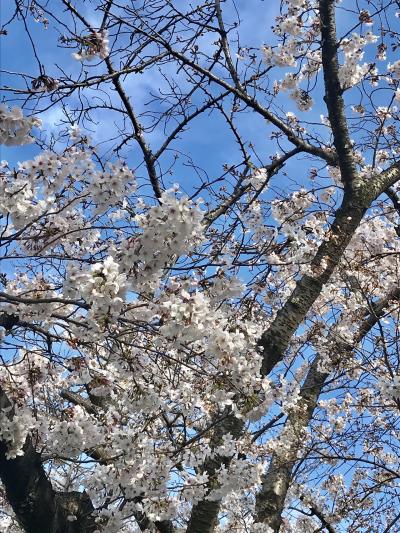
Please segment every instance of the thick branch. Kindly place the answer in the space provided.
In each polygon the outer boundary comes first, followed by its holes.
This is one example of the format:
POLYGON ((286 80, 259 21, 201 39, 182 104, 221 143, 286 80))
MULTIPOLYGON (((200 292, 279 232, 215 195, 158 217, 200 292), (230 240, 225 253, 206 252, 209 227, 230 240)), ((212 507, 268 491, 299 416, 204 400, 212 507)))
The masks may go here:
POLYGON ((300 279, 291 295, 285 304, 280 310, 270 327, 262 334, 259 344, 263 355, 262 374, 267 375, 278 362, 282 360, 292 336, 304 319, 309 310, 318 297, 324 284, 328 281, 335 268, 339 263, 347 246, 358 227, 366 211, 373 201, 391 185, 400 179, 400 163, 397 163, 371 180, 365 181, 357 179, 353 186, 353 190, 345 193, 342 204, 336 213, 335 219, 331 227, 327 240, 323 241, 310 265, 310 274, 305 275, 300 279))
POLYGON ((13 327, 19 323, 19 319, 17 315, 6 313, 1 313, 0 316, 0 326, 5 328, 6 331, 10 331, 13 327))
POLYGON ((291 480, 292 470, 297 456, 297 452, 300 445, 302 432, 307 426, 311 418, 323 386, 329 374, 319 372, 318 367, 321 359, 318 355, 313 361, 302 388, 300 396, 303 402, 301 413, 290 414, 283 430, 290 431, 291 443, 290 449, 286 443, 284 459, 275 453, 272 457, 268 470, 263 479, 261 490, 257 495, 256 504, 257 522, 265 522, 274 532, 278 532, 281 524, 284 504, 291 480), (294 437, 299 436, 299 441, 294 437))
POLYGON ((346 188, 351 188, 356 178, 356 169, 354 160, 351 140, 349 134, 345 113, 345 107, 342 95, 343 91, 339 79, 339 65, 337 52, 338 46, 336 38, 335 11, 335 0, 320 0, 319 4, 320 10, 321 32, 322 63, 323 67, 325 90, 325 95, 324 99, 328 109, 328 114, 333 134, 334 142, 338 158, 338 163, 340 168, 342 180, 346 188))
MULTIPOLYGON (((217 525, 221 500, 206 500, 204 499, 193 506, 189 522, 185 533, 212 533, 217 525)), ((223 436, 230 433, 235 440, 242 434, 244 424, 243 421, 236 418, 233 414, 229 414, 217 427, 213 436, 211 444, 212 450, 222 443, 223 436)), ((209 479, 208 486, 210 487, 209 492, 218 486, 217 479, 217 472, 222 465, 228 465, 232 458, 228 457, 217 456, 206 459, 200 470, 208 473, 209 479)))
MULTIPOLYGON (((290 413, 283 431, 287 435, 284 458, 277 453, 272 456, 270 465, 263 479, 262 487, 257 497, 256 503, 257 521, 266 523, 274 532, 278 532, 282 521, 282 514, 287 493, 291 481, 292 473, 304 435, 304 431, 310 422, 322 389, 330 373, 321 372, 318 368, 323 358, 318 355, 314 360, 309 370, 300 392, 300 397, 302 401, 301 409, 290 413)), ((396 288, 388 294, 388 296, 369 306, 365 310, 366 317, 361 324, 353 343, 349 345, 338 338, 336 349, 336 355, 333 359, 342 360, 351 356, 357 346, 385 313, 385 309, 390 301, 399 300, 400 296, 400 289, 396 288)))
POLYGON ((326 518, 324 514, 316 507, 315 506, 311 506, 310 508, 311 514, 316 516, 320 521, 323 526, 323 527, 327 529, 328 533, 337 533, 336 530, 329 522, 326 518))
POLYGON ((94 415, 98 414, 98 409, 96 405, 95 405, 89 400, 76 393, 69 391, 66 389, 61 389, 60 396, 64 399, 75 405, 79 405, 84 409, 90 414, 94 414, 94 415))
MULTIPOLYGON (((39 455, 34 448, 30 437, 28 437, 23 448, 24 454, 13 459, 6 459, 7 444, 4 440, 0 440, 0 477, 5 489, 7 499, 11 506, 21 527, 28 533, 91 533, 95 531, 96 527, 92 513, 93 507, 89 497, 84 493, 75 492, 65 493, 56 493, 46 475, 39 455), (70 515, 74 515, 77 519, 71 522, 66 518, 70 515)), ((10 419, 14 416, 10 401, 0 386, 0 409, 7 409, 10 419)))
MULTIPOLYGON (((298 283, 288 301, 280 311, 270 328, 263 334, 259 343, 264 356, 262 367, 262 374, 266 376, 283 357, 291 338, 303 320, 312 305, 319 295, 323 286, 329 279, 334 269, 338 264, 345 250, 361 221, 367 209, 373 200, 387 188, 387 182, 395 183, 400 177, 400 168, 398 163, 378 176, 373 184, 369 182, 358 182, 353 192, 346 193, 341 207, 338 211, 330 232, 329 240, 323 242, 311 264, 311 271, 316 273, 304 276, 298 283)), ((187 533, 193 533, 197 531, 212 532, 217 520, 220 502, 203 500, 193 507, 187 533)), ((312 386, 307 382, 307 388, 311 391, 315 390, 315 402, 326 377, 315 373, 308 376, 312 382, 312 386)), ((218 462, 212 461, 202 466, 209 474, 212 483, 214 479, 216 470, 223 464, 224 459, 219 458, 218 462)), ((311 393, 310 404, 311 413, 307 415, 309 420, 314 409, 313 404, 313 397, 311 393)), ((237 422, 236 432, 239 437, 242 430, 242 423, 237 422)), ((223 433, 232 432, 221 426, 218 431, 221 438, 223 433)), ((290 480, 290 469, 283 476, 283 480, 290 480)), ((287 487, 283 484, 283 490, 282 494, 286 495, 287 487)), ((368 317, 372 327, 375 319, 368 317)), ((280 479, 282 475, 281 471, 276 474, 280 479)))

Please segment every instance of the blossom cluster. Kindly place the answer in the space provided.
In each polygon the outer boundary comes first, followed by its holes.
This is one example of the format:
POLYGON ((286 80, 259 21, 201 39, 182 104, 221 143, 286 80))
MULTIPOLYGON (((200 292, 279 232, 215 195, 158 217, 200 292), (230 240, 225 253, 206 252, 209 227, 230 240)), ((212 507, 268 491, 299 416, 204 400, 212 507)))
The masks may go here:
POLYGON ((187 198, 183 197, 178 198, 174 190, 164 191, 160 199, 160 205, 151 207, 145 210, 145 214, 136 214, 135 219, 140 231, 135 235, 123 241, 116 252, 116 256, 122 272, 126 273, 135 290, 142 290, 156 286, 164 269, 167 268, 183 254, 188 253, 197 244, 201 243, 203 232, 203 212, 187 198))
POLYGON ((86 61, 84 60, 92 61, 97 57, 101 59, 105 59, 109 54, 109 44, 108 33, 106 30, 102 30, 98 32, 93 32, 79 39, 80 48, 79 52, 72 54, 74 58, 79 61, 86 61))
POLYGON ((27 408, 20 408, 14 413, 12 413, 12 407, 9 407, 0 411, 0 437, 7 447, 6 456, 7 459, 14 459, 18 456, 24 455, 23 447, 27 436, 34 426, 31 410, 27 408))
MULTIPOLYGON (((399 214, 380 200, 365 216, 339 261, 284 353, 282 363, 267 378, 260 375, 264 351, 257 343, 302 278, 311 286, 328 263, 324 257, 316 267, 309 267, 322 242, 330 240, 330 227, 343 191, 339 167, 314 164, 310 171, 311 186, 287 164, 284 187, 278 193, 263 162, 248 175, 232 172, 243 195, 210 228, 200 205, 180 193, 177 186, 148 201, 138 193, 147 190, 124 161, 102 162, 75 126, 63 153, 48 150, 12 169, 3 162, 0 186, 0 213, 6 222, 2 238, 16 272, 4 274, 1 308, 16 323, 1 334, 6 343, 15 334, 15 351, 0 369, 0 376, 15 404, 15 414, 0 412, 1 439, 7 444, 9 458, 20 455, 27 435, 33 431, 49 465, 48 474, 57 490, 85 490, 94 504, 98 528, 109 533, 136 531, 135 515, 152 521, 176 519, 187 521, 190 508, 201 500, 220 502, 223 517, 216 531, 270 531, 266 525, 255 522, 255 496, 273 457, 283 464, 293 464, 313 447, 313 456, 299 466, 295 480, 306 477, 315 463, 322 470, 341 471, 331 449, 344 453, 345 431, 381 435, 391 427, 388 421, 399 394, 398 378, 383 371, 387 346, 396 346, 394 305, 389 308, 358 354, 356 350, 360 322, 398 281, 400 245, 397 238, 399 214), (316 358, 314 382, 329 374, 313 416, 306 414, 313 406, 304 385, 309 376, 311 356, 316 358), (213 473, 203 465, 220 463, 213 473)), ((322 64, 315 2, 307 0, 285 0, 273 32, 278 43, 263 47, 266 66, 286 69, 272 91, 287 91, 301 112, 309 112, 313 105, 312 88, 322 64)), ((375 67, 363 62, 364 47, 377 40, 372 33, 347 35, 339 44, 340 78, 344 90, 378 74, 375 67)), ((335 472, 329 483, 319 485, 341 520, 359 481, 348 482, 335 472)), ((390 162, 397 150, 378 143, 370 166, 355 139, 354 155, 359 175, 366 182, 390 162)), ((2 110, 7 128, 0 131, 7 144, 27 142, 30 127, 38 124, 15 110, 2 110)), ((80 61, 106 58, 110 52, 107 32, 93 32, 79 41, 80 51, 73 56, 80 61)), ((323 148, 330 141, 315 134, 291 112, 281 111, 282 131, 293 130, 300 150, 309 142, 323 148)), ((381 128, 377 135, 390 137, 397 110, 392 104, 375 106, 371 117, 381 128)), ((311 531, 318 527, 313 517, 284 519, 283 532, 311 531)), ((322 494, 289 493, 289 502, 301 496, 300 505, 327 512, 322 494)), ((362 449, 375 459, 394 461, 389 451, 356 442, 354 454, 362 449)), ((397 88, 398 61, 388 65, 388 79, 397 88)), ((230 187, 224 183, 218 201, 229 201, 230 187)), ((215 190, 204 188, 209 208, 215 190)), ((321 130, 329 135, 329 121, 323 116, 321 130)), ((276 141, 281 152, 288 154, 287 142, 276 141)), ((293 299, 289 311, 306 306, 293 299)), ((376 480, 384 479, 383 469, 374 473, 376 480)), ((334 512, 326 514, 333 523, 337 518, 334 512)), ((335 154, 328 144, 325 156, 335 154)))
POLYGON ((368 73, 372 76, 376 76, 377 70, 375 66, 368 63, 359 64, 364 55, 364 48, 367 44, 374 43, 378 40, 378 37, 370 32, 367 32, 364 37, 354 32, 350 38, 341 40, 341 48, 343 51, 344 61, 339 70, 339 77, 342 88, 348 88, 353 86, 360 82, 368 73))
POLYGON ((123 306, 127 283, 125 274, 120 273, 118 265, 110 255, 102 262, 93 264, 89 270, 80 270, 78 266, 72 264, 69 268, 67 278, 63 288, 64 297, 81 298, 90 306, 90 311, 89 316, 100 321, 105 317, 111 319, 119 315, 123 306))
POLYGON ((259 190, 265 187, 268 183, 269 176, 268 175, 268 170, 265 168, 258 168, 252 173, 250 177, 246 178, 243 182, 243 186, 250 185, 256 190, 259 190))
POLYGON ((24 117, 22 110, 18 107, 13 107, 12 109, 8 109, 5 105, 1 104, 0 107, 0 144, 3 144, 7 146, 22 145, 32 143, 34 139, 30 134, 31 129, 34 127, 39 127, 41 124, 41 120, 35 117, 30 117, 28 118, 24 117))

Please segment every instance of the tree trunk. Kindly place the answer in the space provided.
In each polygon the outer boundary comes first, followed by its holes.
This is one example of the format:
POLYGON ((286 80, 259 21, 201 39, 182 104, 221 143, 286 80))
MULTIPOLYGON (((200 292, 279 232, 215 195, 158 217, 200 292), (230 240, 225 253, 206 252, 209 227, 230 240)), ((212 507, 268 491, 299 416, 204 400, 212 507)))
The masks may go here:
MULTIPOLYGON (((31 437, 27 437, 23 448, 24 454, 13 459, 6 459, 7 444, 4 440, 0 440, 0 478, 5 488, 6 496, 12 508, 21 527, 28 533, 93 533, 96 528, 93 512, 93 506, 87 494, 76 492, 63 493, 54 491, 42 465, 41 458, 33 446, 31 437)), ((0 409, 8 409, 8 416, 12 419, 14 414, 11 403, 0 386, 0 409)))

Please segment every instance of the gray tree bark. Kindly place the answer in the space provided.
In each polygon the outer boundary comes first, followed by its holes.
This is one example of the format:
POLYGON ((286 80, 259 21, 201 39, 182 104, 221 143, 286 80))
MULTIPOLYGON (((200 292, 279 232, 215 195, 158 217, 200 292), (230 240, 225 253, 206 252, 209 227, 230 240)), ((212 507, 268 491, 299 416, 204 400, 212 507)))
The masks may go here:
MULTIPOLYGON (((274 533, 278 533, 282 522, 282 515, 286 497, 291 481, 293 469, 298 457, 298 452, 301 448, 304 432, 311 420, 321 392, 329 374, 318 370, 322 358, 318 354, 311 365, 301 389, 300 396, 303 402, 300 410, 290 413, 287 419, 283 433, 288 432, 289 447, 285 447, 284 457, 274 452, 268 470, 264 476, 261 489, 256 498, 256 522, 263 522, 273 529, 274 533)), ((365 316, 352 345, 345 343, 339 339, 336 345, 336 356, 334 360, 340 360, 351 355, 358 345, 383 315, 385 309, 390 301, 400 300, 400 289, 396 288, 384 298, 365 309, 365 316)))
MULTIPOLYGON (((7 442, 0 440, 0 478, 4 486, 7 499, 11 506, 21 527, 28 533, 93 533, 96 528, 93 512, 93 506, 87 494, 76 492, 63 493, 54 491, 42 465, 40 454, 34 448, 31 437, 28 437, 23 447, 24 455, 11 459, 7 459, 6 454, 8 449, 7 442), (74 515, 77 519, 73 521, 67 520, 69 515, 74 515)), ((12 419, 14 415, 12 405, 3 389, 0 386, 0 410, 8 409, 8 416, 12 419)))

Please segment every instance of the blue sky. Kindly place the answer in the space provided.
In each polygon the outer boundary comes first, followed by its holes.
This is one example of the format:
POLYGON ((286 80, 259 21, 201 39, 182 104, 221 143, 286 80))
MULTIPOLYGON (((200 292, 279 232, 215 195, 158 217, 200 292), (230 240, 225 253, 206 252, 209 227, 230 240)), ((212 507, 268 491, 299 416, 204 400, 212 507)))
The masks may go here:
MULTIPOLYGON (((190 137, 185 137, 179 145, 180 149, 189 153, 195 158, 199 158, 208 172, 220 171, 224 163, 230 163, 235 160, 236 148, 227 137, 225 132, 221 134, 216 113, 211 118, 207 115, 197 119, 193 123, 190 137)), ((77 77, 81 65, 71 58, 71 50, 56 47, 58 34, 50 24, 46 31, 42 24, 34 22, 31 17, 29 26, 33 39, 38 43, 37 54, 45 68, 46 74, 56 78, 60 75, 56 64, 77 77)), ((243 22, 241 28, 242 42, 259 48, 267 39, 272 21, 277 12, 278 3, 242 2, 237 3, 243 22), (257 4, 258 9, 254 9, 251 4, 257 4)), ((2 60, 3 68, 16 72, 27 72, 34 76, 39 75, 39 69, 22 24, 10 26, 8 36, 2 40, 2 60)), ((141 110, 150 90, 162 88, 166 82, 153 70, 141 76, 132 76, 124 80, 124 85, 136 108, 141 110)), ((241 126, 245 140, 251 141, 259 146, 260 154, 265 155, 267 164, 270 152, 266 138, 270 129, 261 118, 250 112, 240 118, 241 126)), ((36 150, 32 147, 4 149, 1 157, 14 161, 31 157, 36 150)), ((114 118, 105 116, 104 111, 96 114, 100 122, 93 135, 95 141, 102 141, 107 134, 114 118)), ((62 116, 59 108, 54 108, 41 115, 44 130, 51 130, 62 116)), ((148 135, 149 143, 155 148, 160 145, 164 137, 162 131, 157 131, 148 135)), ((90 4, 81 4, 84 14, 92 24, 98 24, 99 17, 89 9, 90 4)), ((19 80, 11 75, 3 75, 1 84, 14 86, 19 80)), ((2 21, 7 20, 12 9, 12 1, 5 6, 2 15, 2 21)), ((289 100, 287 108, 295 110, 295 103, 289 100)), ((170 73, 173 78, 176 69, 171 68, 170 73)), ((28 103, 26 107, 32 110, 32 104, 28 103)))
MULTIPOLYGON (((188 154, 212 177, 221 174, 223 164, 238 163, 238 149, 224 127, 222 118, 213 113, 211 117, 207 114, 196 119, 191 125, 190 135, 183 135, 182 140, 174 145, 182 153, 188 154)), ((32 17, 28 17, 28 26, 33 39, 37 44, 37 55, 47 74, 58 79, 61 67, 74 77, 78 76, 81 64, 71 57, 71 49, 61 48, 57 41, 59 34, 51 22, 46 30, 41 22, 35 22, 32 17)), ((240 0, 236 5, 241 17, 241 44, 259 49, 262 44, 272 44, 275 39, 271 31, 271 26, 279 8, 279 2, 265 2, 240 0)), ((39 75, 38 63, 22 24, 14 24, 8 28, 8 35, 1 38, 2 67, 6 70, 16 72, 26 72, 34 76, 39 75)), ((273 128, 253 112, 249 111, 238 117, 244 141, 253 143, 261 157, 263 164, 268 164, 270 156, 277 150, 268 138, 273 128)), ((165 90, 165 81, 154 68, 141 75, 132 75, 124 80, 123 84, 135 108, 139 112, 147 109, 145 103, 150 91, 165 90)), ((279 97, 279 104, 285 111, 293 111, 301 118, 319 125, 320 115, 327 113, 322 97, 322 75, 319 79, 314 95, 315 104, 312 112, 302 113, 296 109, 295 102, 282 93, 279 97)), ((100 143, 108 137, 116 117, 102 110, 93 114, 99 125, 91 127, 94 143, 100 143)), ((197 180, 194 172, 187 167, 187 160, 182 155, 170 182, 180 182, 185 189, 197 180)), ((1 159, 7 159, 12 163, 32 157, 39 150, 32 145, 21 148, 2 148, 1 159)), ((43 132, 53 132, 63 115, 59 105, 40 115, 43 121, 43 132)), ((287 168, 297 183, 303 183, 311 162, 300 159, 294 165, 288 164, 287 168)), ((93 11, 91 2, 76 2, 83 14, 93 26, 98 26, 102 16, 93 11)), ((164 132, 159 128, 145 136, 154 151, 164 141, 164 132)), ((339 8, 337 17, 340 30, 353 25, 354 16, 339 8)), ((10 74, 2 74, 2 85, 14 86, 20 83, 17 77, 10 74)), ((2 22, 7 21, 13 11, 13 2, 7 2, 2 9, 2 22)), ((135 146, 127 154, 128 162, 134 167, 140 157, 135 146)), ((223 5, 227 20, 235 20, 235 11, 230 3, 223 5)), ((35 110, 33 97, 25 106, 28 113, 35 110)), ((279 79, 284 76, 285 69, 275 69, 274 78, 279 79)), ((173 65, 165 70, 172 78, 176 77, 176 69, 173 65)), ((285 178, 279 175, 279 184, 289 185, 285 178)), ((107 96, 113 101, 119 101, 110 90, 107 96)), ((172 159, 169 154, 164 159, 165 164, 172 159)), ((95 71, 104 72, 104 68, 100 65, 95 71)), ((95 91, 91 91, 89 98, 95 98, 95 91)), ((319 134, 327 129, 318 126, 319 134)), ((204 41, 205 50, 211 44, 204 41)), ((57 16, 63 18, 61 9, 57 16)), ((183 85, 185 81, 181 75, 180 81, 183 85)), ((373 56, 364 58, 367 62, 373 56)), ((9 93, 3 93, 8 99, 9 93)), ((370 46, 371 54, 374 47, 370 46)))

